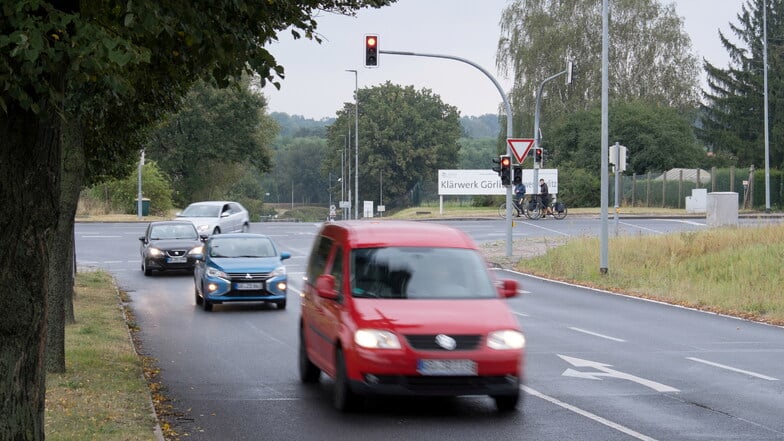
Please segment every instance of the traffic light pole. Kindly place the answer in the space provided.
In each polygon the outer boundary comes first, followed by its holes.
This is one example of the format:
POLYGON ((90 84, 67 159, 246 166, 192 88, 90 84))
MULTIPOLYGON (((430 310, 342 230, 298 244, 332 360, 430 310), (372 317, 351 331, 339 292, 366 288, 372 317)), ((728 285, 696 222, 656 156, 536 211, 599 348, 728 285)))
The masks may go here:
MULTIPOLYGON (((469 60, 460 57, 437 54, 429 54, 410 52, 396 51, 378 50, 379 54, 385 54, 448 59, 462 62, 470 65, 478 69, 491 80, 499 92, 503 101, 507 115, 507 138, 513 138, 512 124, 513 122, 511 105, 500 83, 486 70, 477 64, 469 60)), ((506 257, 512 257, 512 187, 507 185, 506 192, 506 257)), ((509 143, 507 143, 506 150, 506 155, 512 156, 512 152, 509 143)))

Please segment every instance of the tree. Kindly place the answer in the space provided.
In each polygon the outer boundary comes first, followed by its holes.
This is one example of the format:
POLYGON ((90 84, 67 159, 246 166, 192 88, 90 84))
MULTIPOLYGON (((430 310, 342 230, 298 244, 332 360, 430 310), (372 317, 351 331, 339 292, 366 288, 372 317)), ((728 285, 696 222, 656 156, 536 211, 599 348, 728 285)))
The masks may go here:
POLYGON ((262 95, 251 90, 248 81, 244 80, 221 89, 215 88, 203 82, 196 83, 184 99, 180 110, 151 132, 145 149, 151 159, 158 161, 161 169, 171 177, 178 204, 185 205, 195 200, 225 198, 230 189, 245 173, 245 164, 251 166, 261 174, 269 169, 271 161, 270 145, 277 133, 277 124, 265 114, 266 101, 262 95))
POLYGON ((0 11, 0 139, 4 139, 4 148, 0 150, 1 202, 15 210, 5 210, 0 217, 0 228, 5 232, 0 242, 0 370, 0 439, 33 440, 44 439, 43 411, 45 394, 44 365, 51 252, 56 235, 69 234, 58 224, 63 223, 61 197, 72 197, 62 193, 64 137, 82 144, 85 154, 84 177, 97 177, 95 153, 101 151, 103 163, 125 164, 141 145, 132 142, 162 109, 169 110, 195 79, 204 78, 222 84, 246 71, 257 72, 263 80, 275 82, 284 72, 264 46, 276 38, 277 33, 290 28, 294 35, 319 40, 313 13, 324 10, 348 14, 361 7, 387 5, 394 0, 312 0, 292 2, 215 1, 207 2, 140 0, 132 2, 101 2, 18 0, 4 3, 0 11), (120 142, 124 134, 131 142, 120 142))
MULTIPOLYGON (((698 166, 705 156, 705 151, 697 142, 691 126, 691 119, 672 108, 640 101, 612 104, 609 109, 609 138, 611 143, 618 142, 627 147, 627 173, 643 174, 649 171, 662 171, 677 167, 689 168, 698 166)), ((569 169, 571 174, 575 174, 577 169, 583 169, 588 175, 600 176, 601 165, 599 151, 601 132, 601 115, 599 107, 563 116, 552 123, 548 136, 543 139, 542 146, 547 153, 547 168, 569 169)), ((584 186, 592 182, 568 177, 563 184, 570 205, 581 205, 593 201, 595 197, 579 199, 584 186), (579 184, 579 188, 570 188, 569 184, 579 184)))
MULTIPOLYGON (((740 164, 761 166, 764 162, 764 112, 763 31, 762 0, 747 0, 737 17, 738 24, 730 24, 730 28, 741 44, 734 44, 721 31, 718 36, 730 55, 730 65, 725 70, 704 61, 708 81, 708 90, 704 92, 706 102, 703 107, 702 124, 697 134, 715 154, 722 154, 737 157, 740 164)), ((781 98, 784 93, 784 79, 780 74, 784 69, 784 53, 782 49, 784 34, 784 0, 767 0, 768 64, 769 123, 770 133, 769 143, 770 163, 775 167, 784 166, 784 102, 781 98)))
MULTIPOLYGON (((418 182, 437 182, 437 169, 456 168, 460 147, 458 143, 461 133, 458 111, 455 107, 442 102, 439 96, 427 89, 415 90, 412 85, 404 87, 387 82, 377 86, 359 90, 359 176, 361 200, 377 200, 382 180, 384 205, 391 207, 401 206, 418 182)), ((338 111, 336 120, 328 129, 329 145, 338 147, 332 149, 324 167, 335 172, 340 169, 340 150, 344 144, 345 130, 354 119, 354 103, 345 103, 344 107, 338 111)))
MULTIPOLYGON (((501 36, 498 47, 497 64, 502 71, 512 74, 514 80, 511 97, 516 113, 533 115, 537 88, 545 79, 565 69, 567 56, 574 60, 575 72, 573 84, 567 87, 563 81, 552 81, 546 86, 547 99, 543 101, 553 115, 571 111, 590 109, 600 101, 601 89, 601 46, 602 12, 601 3, 594 0, 515 0, 504 10, 501 20, 501 36)), ((691 52, 690 39, 683 29, 682 20, 676 13, 673 5, 663 6, 656 0, 627 0, 611 2, 609 61, 611 97, 619 101, 643 99, 655 103, 689 110, 697 105, 698 61, 691 52)), ((518 133, 529 134, 533 132, 530 118, 527 123, 518 133)))

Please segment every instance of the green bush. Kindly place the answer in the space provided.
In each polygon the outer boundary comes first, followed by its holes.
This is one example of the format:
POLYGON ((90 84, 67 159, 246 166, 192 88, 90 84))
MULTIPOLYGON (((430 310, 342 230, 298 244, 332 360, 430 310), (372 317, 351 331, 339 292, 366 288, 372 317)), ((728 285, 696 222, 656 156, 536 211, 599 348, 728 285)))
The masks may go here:
MULTIPOLYGON (((165 216, 173 208, 172 197, 172 188, 166 177, 154 161, 146 161, 142 171, 142 197, 150 199, 150 214, 165 216)), ((123 180, 113 180, 96 186, 91 189, 92 195, 97 199, 108 199, 113 211, 128 214, 136 213, 137 208, 138 178, 138 172, 134 172, 123 180)))
POLYGON ((600 205, 600 177, 596 176, 585 169, 568 167, 570 168, 562 168, 558 175, 559 185, 559 192, 557 196, 558 201, 563 202, 569 207, 596 207, 600 205), (562 171, 569 169, 568 173, 562 171))
POLYGON ((304 206, 300 207, 295 207, 292 209, 287 211, 279 216, 279 218, 289 219, 307 222, 317 222, 326 220, 328 216, 329 211, 327 207, 309 206, 304 206))

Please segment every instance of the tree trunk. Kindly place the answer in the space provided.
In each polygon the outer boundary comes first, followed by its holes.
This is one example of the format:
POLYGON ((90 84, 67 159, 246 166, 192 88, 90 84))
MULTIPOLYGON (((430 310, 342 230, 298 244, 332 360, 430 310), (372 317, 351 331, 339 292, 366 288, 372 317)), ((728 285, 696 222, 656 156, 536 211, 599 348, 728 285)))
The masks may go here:
POLYGON ((69 120, 63 124, 63 131, 61 140, 62 148, 62 160, 59 206, 60 208, 59 217, 50 252, 49 269, 49 288, 47 300, 48 308, 47 327, 46 372, 59 373, 65 372, 65 325, 68 321, 67 310, 73 312, 73 292, 74 288, 73 269, 73 242, 74 220, 79 194, 83 179, 85 161, 83 145, 77 124, 69 120))
POLYGON ((8 112, 0 112, 0 137, 3 141, 0 150, 0 200, 3 204, 0 214, 0 330, 0 428, 0 440, 26 441, 44 439, 45 382, 44 362, 45 352, 49 251, 52 235, 57 225, 58 217, 60 154, 59 116, 49 107, 43 105, 38 115, 21 108, 14 102, 8 102, 8 112))

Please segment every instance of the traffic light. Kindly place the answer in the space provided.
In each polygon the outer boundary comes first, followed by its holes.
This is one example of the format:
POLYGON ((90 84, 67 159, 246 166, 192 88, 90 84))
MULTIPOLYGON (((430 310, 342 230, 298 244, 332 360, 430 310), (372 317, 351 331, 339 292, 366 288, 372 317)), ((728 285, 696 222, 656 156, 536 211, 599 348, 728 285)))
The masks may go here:
POLYGON ((535 151, 535 163, 540 164, 541 166, 543 155, 543 149, 541 148, 536 148, 535 151))
POLYGON ((498 158, 492 158, 492 162, 497 165, 492 166, 492 170, 496 172, 499 176, 500 178, 502 167, 501 169, 500 161, 501 163, 500 157, 498 158))
POLYGON ((378 66, 378 35, 365 35, 365 67, 374 67, 378 66))
POLYGON ((517 185, 522 183, 522 165, 518 164, 513 166, 513 181, 512 181, 514 185, 517 185))
POLYGON ((508 155, 500 155, 500 166, 501 170, 500 174, 502 185, 507 186, 511 185, 511 157, 508 155))

